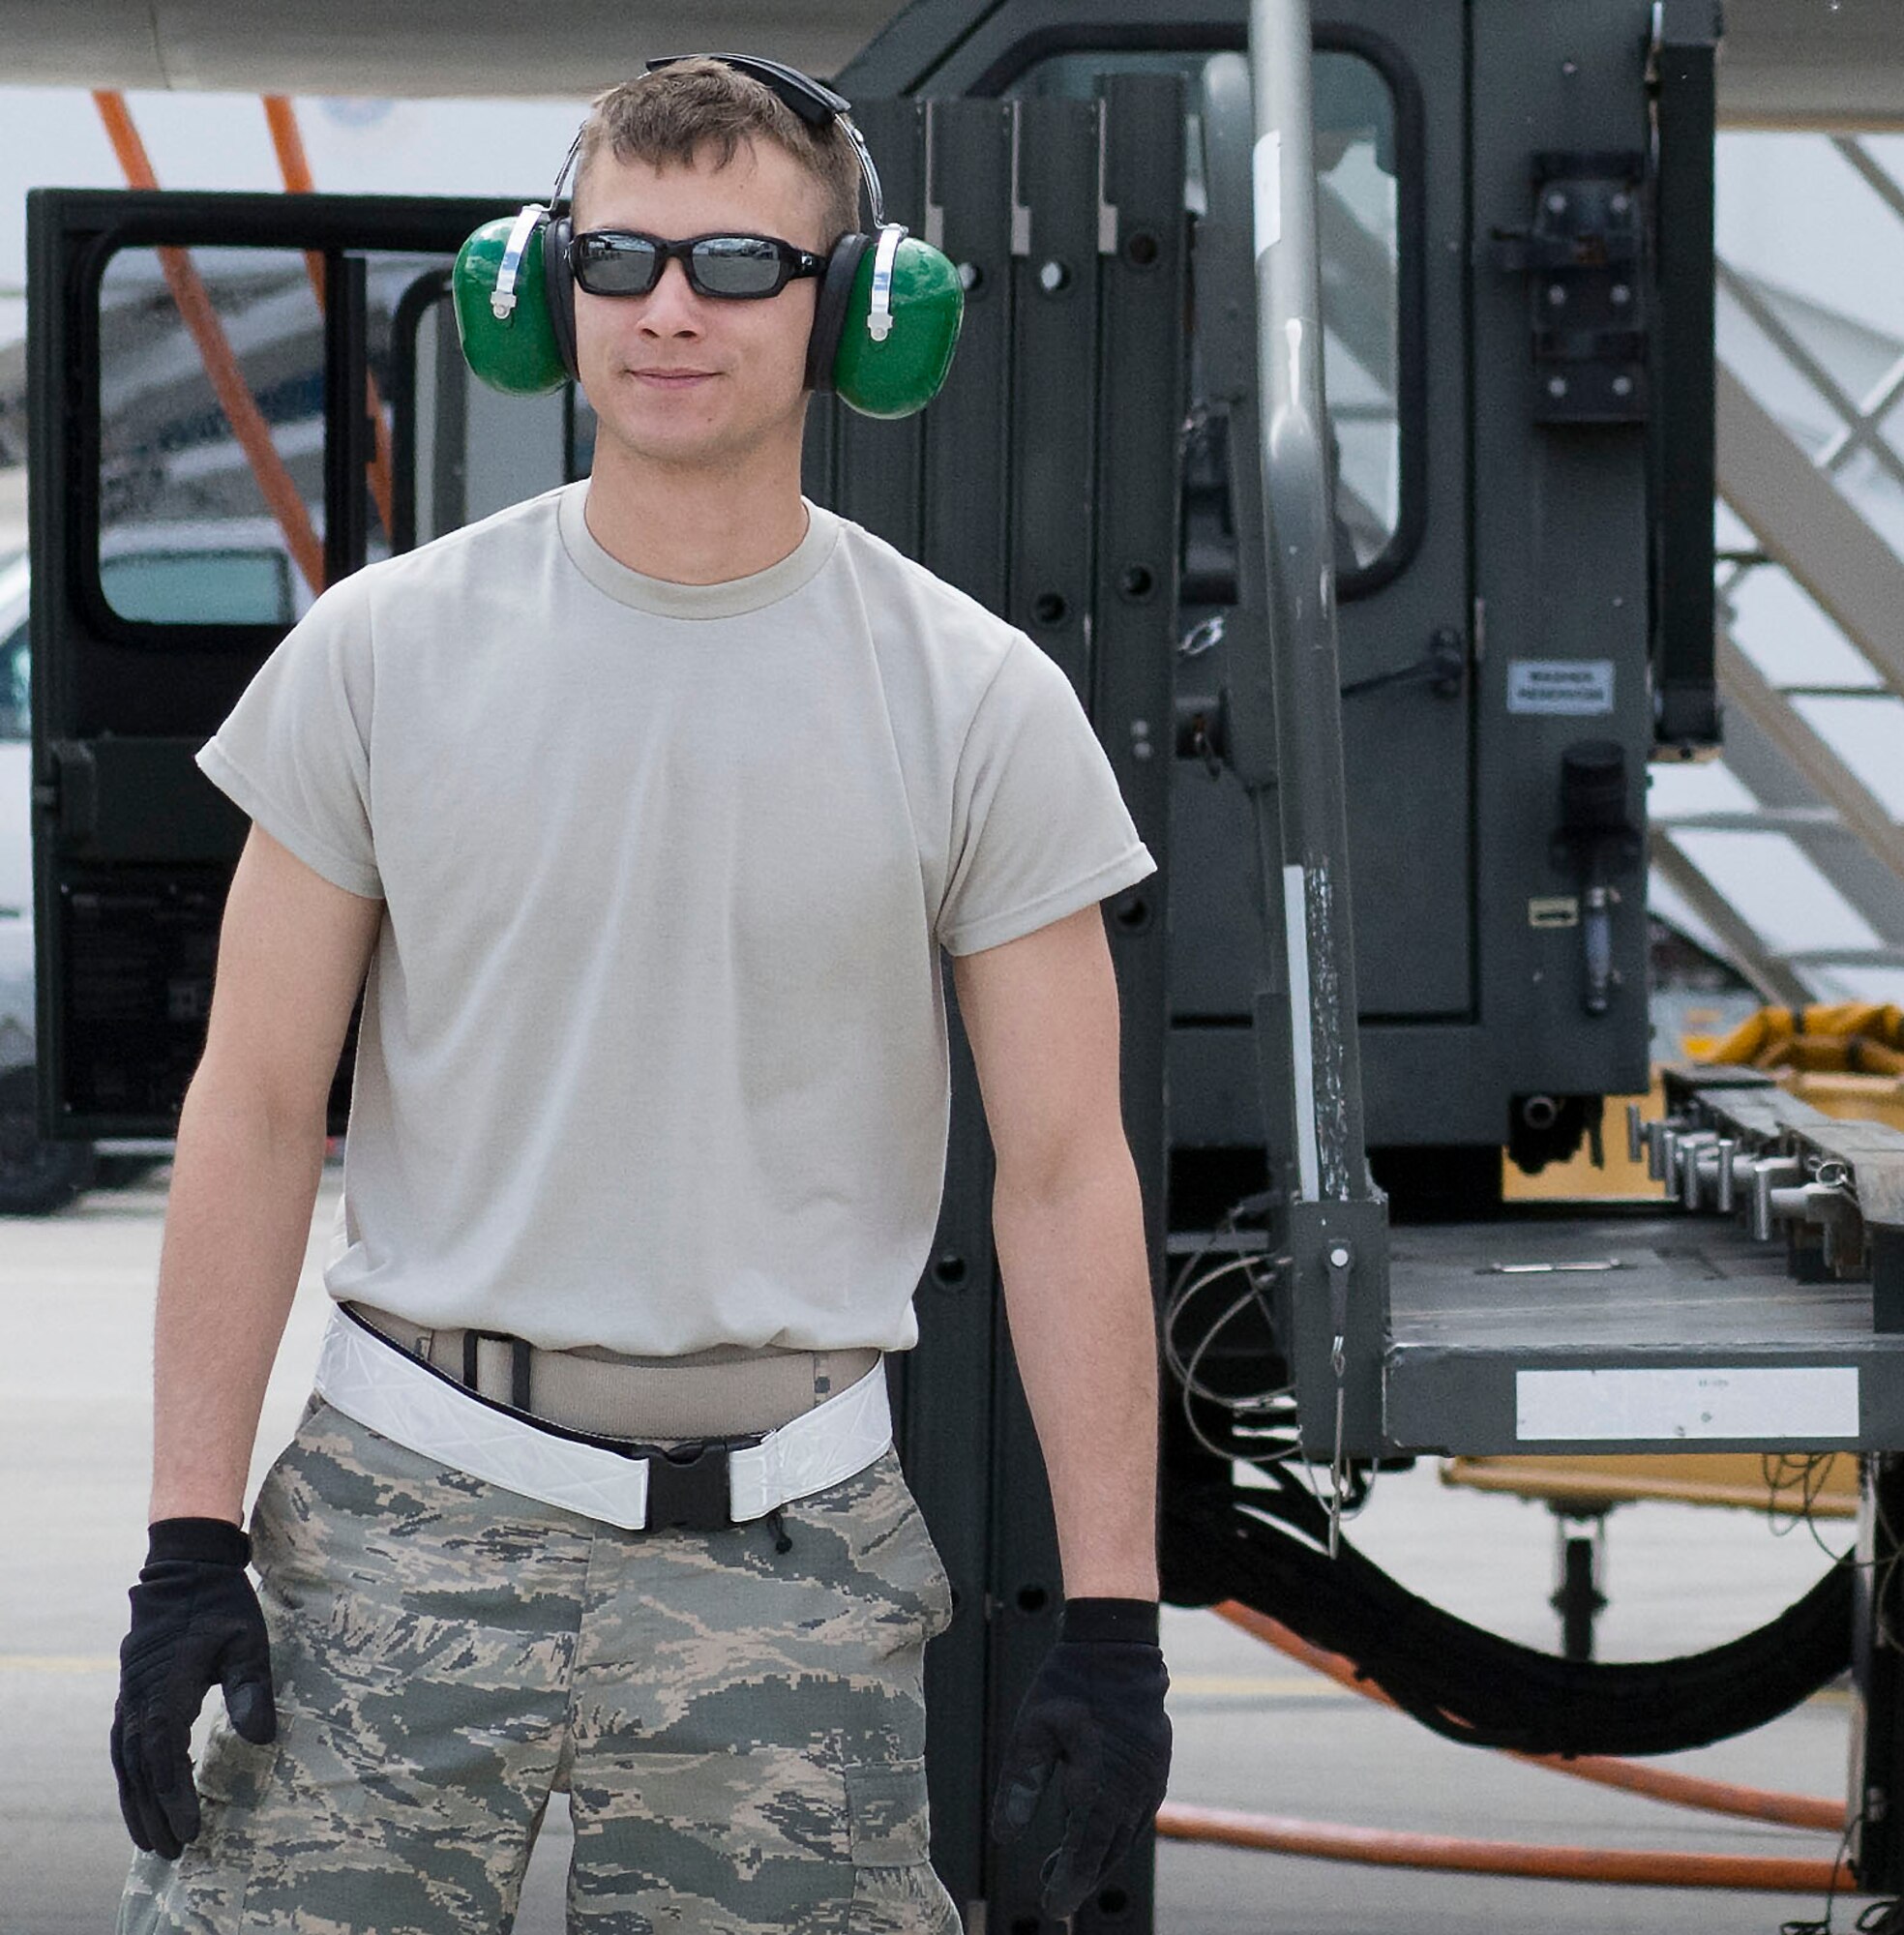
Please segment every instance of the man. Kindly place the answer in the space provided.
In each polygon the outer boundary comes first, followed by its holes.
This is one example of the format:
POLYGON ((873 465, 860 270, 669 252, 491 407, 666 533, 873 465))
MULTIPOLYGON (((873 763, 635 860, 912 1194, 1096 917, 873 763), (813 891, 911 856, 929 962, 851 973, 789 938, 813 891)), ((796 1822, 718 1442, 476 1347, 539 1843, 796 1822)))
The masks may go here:
MULTIPOLYGON (((575 293, 579 375, 599 419, 593 475, 334 586, 272 657, 200 760, 254 821, 227 903, 207 1047, 184 1107, 160 1274, 152 1551, 134 1596, 112 1747, 135 1859, 121 1929, 503 1930, 549 1795, 567 1791, 576 1827, 571 1929, 955 1931, 959 1918, 927 1861, 921 1650, 952 1613, 945 1576, 884 1435, 879 1354, 916 1340, 911 1304, 942 1190, 947 1089, 939 947, 949 951, 997 1157, 994 1223, 1015 1348, 1049 1466, 1067 1599, 1061 1637, 1025 1704, 997 1799, 999 1829, 1021 1830, 1054 1779, 1066 1811, 1046 1906, 1070 1914, 1155 1810, 1169 1761, 1154 1559, 1155 1350, 1138 1186, 1119 1116, 1116 987, 1097 902, 1153 871, 1069 683, 1027 639, 798 491, 811 276, 756 301, 703 294, 677 253, 640 296, 575 293), (241 1532, 243 1481, 320 1173, 325 1097, 359 987, 365 994, 339 1244, 326 1282, 340 1305, 312 1403, 241 1532), (643 1474, 648 1504, 631 1517, 552 1503, 552 1471, 643 1474), (608 1451, 770 1435, 732 1455, 711 1518, 687 1464, 608 1451), (186 1731, 213 1682, 225 1700, 193 1785, 186 1731), (769 1448, 781 1478, 742 1510, 741 1464, 769 1448)), ((857 220, 855 160, 837 123, 814 134, 774 91, 729 63, 697 59, 624 84, 594 104, 578 161, 576 233, 765 237, 818 253, 857 220)))

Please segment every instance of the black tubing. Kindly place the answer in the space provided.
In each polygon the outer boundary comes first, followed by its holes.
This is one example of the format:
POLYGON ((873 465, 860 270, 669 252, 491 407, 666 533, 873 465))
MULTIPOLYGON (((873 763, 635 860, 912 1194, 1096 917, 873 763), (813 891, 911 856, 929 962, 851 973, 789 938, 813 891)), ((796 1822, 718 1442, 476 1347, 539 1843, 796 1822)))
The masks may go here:
POLYGON ((1297 1477, 1282 1472, 1273 1489, 1236 1493, 1226 1487, 1175 1494, 1168 1503, 1161 1545, 1165 1597, 1175 1604, 1207 1605, 1232 1597, 1276 1619, 1314 1644, 1345 1656, 1415 1719, 1452 1741, 1525 1753, 1642 1756, 1681 1751, 1751 1730, 1780 1715, 1847 1670, 1851 1664, 1855 1566, 1846 1559, 1833 1565, 1810 1592, 1770 1623, 1705 1652, 1640 1663, 1574 1662, 1515 1643, 1457 1618, 1406 1589, 1343 1540, 1333 1562, 1319 1548, 1326 1538, 1327 1514, 1297 1477))

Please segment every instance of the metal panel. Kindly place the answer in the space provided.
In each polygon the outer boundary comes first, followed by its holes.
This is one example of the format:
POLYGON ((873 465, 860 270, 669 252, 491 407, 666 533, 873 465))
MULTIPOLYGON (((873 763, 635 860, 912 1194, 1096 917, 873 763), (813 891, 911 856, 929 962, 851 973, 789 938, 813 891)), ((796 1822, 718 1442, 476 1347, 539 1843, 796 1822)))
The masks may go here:
MULTIPOLYGON (((1784 1241, 1761 1244, 1737 1226, 1707 1217, 1646 1214, 1585 1220, 1397 1231, 1391 1265, 1392 1340, 1384 1364, 1386 1436, 1395 1448, 1484 1452, 1616 1448, 1601 1439, 1524 1441, 1517 1432, 1516 1377, 1522 1370, 1855 1368, 1861 1383, 1860 1444, 1864 1448, 1904 1448, 1904 1337, 1874 1331, 1870 1283, 1792 1283, 1784 1241)), ((1646 1452, 1685 1447, 1684 1436, 1622 1437, 1617 1448, 1646 1452)), ((1765 1436, 1700 1442, 1701 1449, 1760 1449, 1765 1436)))
MULTIPOLYGON (((1011 423, 1012 488, 1006 614, 1067 672, 1086 707, 1090 701, 1090 600, 1094 582, 1097 341, 1099 110, 1091 104, 1058 101, 1017 104, 1013 203, 1029 209, 1028 252, 1013 254, 1013 388, 1017 399, 1039 399, 1037 409, 1016 408, 1011 423)), ((1062 1595, 1061 1577, 1039 1445, 1007 1339, 1001 1301, 992 1444, 995 1613, 987 1703, 994 1739, 1001 1746, 1026 1687, 1054 1637, 1062 1595)), ((1040 1928, 1038 1866, 1057 1810, 1048 1802, 1026 1836, 992 1851, 988 1912, 1005 1927, 1040 1928)))
MULTIPOLYGON (((1626 819, 1644 824, 1645 761, 1652 744, 1648 626, 1650 549, 1646 511, 1645 426, 1536 427, 1529 422, 1530 286, 1526 271, 1504 273, 1477 242, 1472 273, 1475 593, 1485 612, 1485 656, 1475 681, 1476 907, 1482 936, 1480 1022, 1495 1092, 1631 1093, 1646 1087, 1649 1033, 1643 875, 1635 868, 1618 877, 1612 962, 1621 979, 1608 1013, 1588 1016, 1581 997, 1583 929, 1539 929, 1528 916, 1531 899, 1578 889, 1576 876, 1552 855, 1563 749, 1580 739, 1615 740, 1626 753, 1626 819), (1509 710, 1510 666, 1516 661, 1614 663, 1613 708, 1594 718, 1509 710)), ((1532 211, 1534 152, 1598 153, 1643 151, 1647 135, 1644 72, 1650 7, 1578 9, 1550 0, 1478 0, 1472 15, 1473 225, 1475 238, 1527 230, 1532 211)))

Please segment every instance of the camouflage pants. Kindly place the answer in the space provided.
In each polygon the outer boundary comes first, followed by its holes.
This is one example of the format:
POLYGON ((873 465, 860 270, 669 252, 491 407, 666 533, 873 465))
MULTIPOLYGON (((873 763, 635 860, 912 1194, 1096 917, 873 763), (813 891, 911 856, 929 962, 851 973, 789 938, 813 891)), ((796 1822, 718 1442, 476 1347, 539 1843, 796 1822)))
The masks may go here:
POLYGON ((204 1828, 177 1863, 136 1856, 120 1911, 119 1934, 509 1935, 532 1841, 551 1791, 568 1793, 576 1838, 567 1897, 571 1935, 959 1935, 959 1915, 928 1861, 921 1652, 951 1617, 948 1580, 891 1450, 847 1482, 785 1508, 786 1554, 764 1522, 710 1533, 630 1533, 502 1490, 412 1453, 315 1401, 260 1490, 252 1529, 273 1652, 279 1736, 264 1748, 240 1741, 219 1711, 198 1770, 204 1828))

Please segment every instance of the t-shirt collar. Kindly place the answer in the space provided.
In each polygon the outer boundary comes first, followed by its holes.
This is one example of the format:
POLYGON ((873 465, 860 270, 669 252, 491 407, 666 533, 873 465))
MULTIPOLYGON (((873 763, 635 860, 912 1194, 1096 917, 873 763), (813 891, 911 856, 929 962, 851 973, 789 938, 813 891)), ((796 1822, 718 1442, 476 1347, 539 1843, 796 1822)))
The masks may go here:
POLYGON ((732 617, 773 605, 806 584, 823 567, 837 541, 840 520, 827 510, 805 499, 809 529, 790 553, 759 572, 715 583, 690 584, 649 576, 627 567, 604 549, 588 529, 583 511, 589 480, 581 479, 558 491, 558 527, 566 552, 579 571, 595 587, 620 604, 662 616, 690 619, 732 617))

